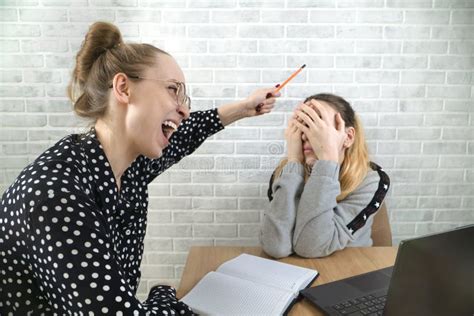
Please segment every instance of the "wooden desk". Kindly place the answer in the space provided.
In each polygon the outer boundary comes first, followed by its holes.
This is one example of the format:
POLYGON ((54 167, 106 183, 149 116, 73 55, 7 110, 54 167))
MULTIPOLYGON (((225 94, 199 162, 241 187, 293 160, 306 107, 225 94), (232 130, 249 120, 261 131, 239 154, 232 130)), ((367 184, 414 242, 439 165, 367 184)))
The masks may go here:
MULTIPOLYGON (((367 248, 347 248, 324 258, 310 259, 306 259, 294 256, 278 260, 279 261, 317 270, 320 274, 312 286, 318 285, 383 268, 393 265, 396 257, 397 248, 393 247, 369 247, 367 248)), ((260 247, 192 247, 190 250, 177 294, 178 298, 181 298, 189 292, 205 274, 211 271, 215 271, 222 263, 235 257, 243 253, 269 258, 260 247)), ((307 301, 303 299, 293 307, 289 315, 324 315, 307 301)))

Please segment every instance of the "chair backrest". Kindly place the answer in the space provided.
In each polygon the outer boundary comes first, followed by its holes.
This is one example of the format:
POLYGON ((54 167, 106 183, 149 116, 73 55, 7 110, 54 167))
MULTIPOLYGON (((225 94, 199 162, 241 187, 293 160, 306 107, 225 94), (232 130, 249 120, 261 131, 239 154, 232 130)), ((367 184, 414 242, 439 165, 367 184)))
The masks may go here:
POLYGON ((382 203, 379 209, 375 214, 373 223, 371 237, 373 241, 373 246, 392 246, 392 236, 387 209, 385 203, 382 203))

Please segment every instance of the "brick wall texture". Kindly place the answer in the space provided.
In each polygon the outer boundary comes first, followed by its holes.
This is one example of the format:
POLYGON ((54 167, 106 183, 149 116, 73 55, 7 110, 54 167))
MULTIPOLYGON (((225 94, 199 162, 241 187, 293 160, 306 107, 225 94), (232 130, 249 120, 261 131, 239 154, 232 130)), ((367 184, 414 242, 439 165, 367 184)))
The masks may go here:
POLYGON ((4 191, 23 168, 45 149, 66 134, 86 130, 87 124, 74 116, 65 92, 76 53, 90 24, 98 20, 114 22, 122 31, 126 41, 147 42, 166 50, 175 56, 185 73, 194 109, 207 109, 244 97, 254 88, 271 86, 284 79, 304 62, 308 66, 283 92, 273 113, 266 116, 239 121, 210 139, 192 155, 157 178, 151 186, 148 226, 140 292, 142 296, 157 282, 178 285, 190 245, 258 245, 259 225, 267 205, 266 192, 270 174, 285 152, 283 132, 294 105, 308 95, 320 92, 332 92, 347 98, 362 118, 372 158, 391 175, 392 187, 387 199, 394 241, 474 222, 474 104, 473 99, 474 1, 469 0, 61 0, 0 0, 0 191, 4 191))

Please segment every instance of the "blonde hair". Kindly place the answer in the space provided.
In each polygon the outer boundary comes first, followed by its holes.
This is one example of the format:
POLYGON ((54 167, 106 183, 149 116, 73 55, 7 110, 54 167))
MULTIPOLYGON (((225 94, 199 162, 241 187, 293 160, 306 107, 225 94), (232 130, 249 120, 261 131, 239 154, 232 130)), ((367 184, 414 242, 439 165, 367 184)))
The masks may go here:
POLYGON ((145 68, 155 65, 157 54, 169 54, 149 44, 127 44, 123 42, 122 36, 119 30, 115 25, 105 22, 96 22, 90 26, 89 30, 76 57, 76 64, 72 74, 72 77, 67 89, 68 96, 74 105, 74 110, 79 116, 95 120, 103 116, 107 108, 109 91, 113 78, 116 74, 121 72, 131 76, 138 76, 145 68))
MULTIPOLYGON (((307 102, 313 99, 323 101, 333 108, 336 112, 340 113, 345 123, 346 127, 353 127, 355 130, 355 138, 352 146, 346 150, 344 159, 340 168, 339 177, 341 192, 337 197, 338 202, 344 199, 359 186, 366 176, 369 169, 369 158, 368 151, 362 126, 360 120, 348 102, 341 97, 331 94, 317 94, 309 97, 304 101, 307 102)), ((283 168, 289 160, 285 157, 276 168, 272 177, 275 179, 281 175, 283 168)), ((306 182, 311 172, 311 167, 304 163, 304 181, 306 182)))

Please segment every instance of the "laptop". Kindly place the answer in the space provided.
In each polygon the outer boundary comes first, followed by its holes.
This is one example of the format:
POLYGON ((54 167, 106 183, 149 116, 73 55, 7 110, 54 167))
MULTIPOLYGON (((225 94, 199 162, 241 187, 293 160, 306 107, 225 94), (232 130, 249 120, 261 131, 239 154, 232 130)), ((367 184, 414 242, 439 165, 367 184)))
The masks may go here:
POLYGON ((469 225, 449 231, 402 241, 399 246, 394 266, 306 289, 301 291, 300 294, 328 315, 414 315, 418 316, 429 315, 474 315, 474 225, 469 225))

